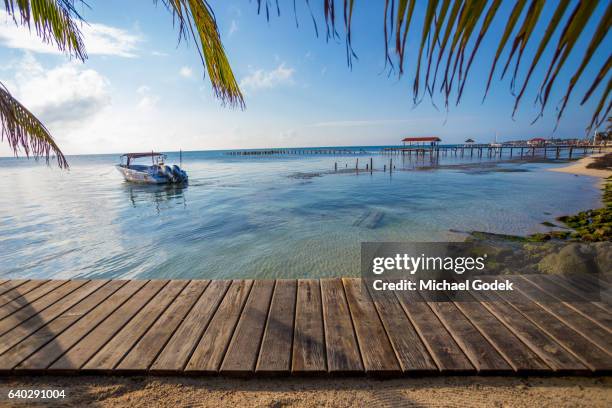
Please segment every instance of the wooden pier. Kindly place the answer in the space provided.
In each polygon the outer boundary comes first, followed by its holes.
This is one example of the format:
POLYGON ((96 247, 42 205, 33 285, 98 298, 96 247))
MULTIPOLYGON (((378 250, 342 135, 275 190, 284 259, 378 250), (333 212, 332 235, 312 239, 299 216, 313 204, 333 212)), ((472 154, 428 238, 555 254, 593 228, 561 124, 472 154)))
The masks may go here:
POLYGON ((523 145, 508 145, 494 146, 488 145, 473 145, 439 146, 423 147, 424 146, 413 147, 409 146, 385 148, 380 152, 385 155, 391 155, 414 156, 416 157, 428 155, 432 157, 448 156, 478 158, 494 158, 498 157, 515 158, 529 158, 533 157, 556 158, 572 158, 589 154, 598 153, 604 153, 612 150, 612 145, 551 145, 545 146, 523 145))
POLYGON ((429 146, 403 146, 382 148, 362 149, 349 148, 343 149, 322 148, 270 149, 243 150, 229 151, 224 154, 231 156, 252 156, 256 157, 279 156, 325 155, 332 156, 376 154, 387 155, 396 155, 420 157, 428 155, 433 157, 448 156, 479 158, 494 158, 498 157, 517 158, 543 157, 552 158, 571 158, 594 153, 604 153, 612 150, 612 145, 552 145, 544 146, 522 145, 508 145, 494 146, 487 144, 475 145, 429 146))
POLYGON ((354 149, 348 148, 344 149, 320 148, 297 148, 291 149, 277 148, 275 149, 238 150, 225 152, 226 155, 235 156, 263 156, 286 155, 292 156, 305 155, 356 155, 367 154, 369 150, 361 149, 354 149))
POLYGON ((2 375, 70 373, 154 374, 289 375, 381 375, 385 376, 459 374, 580 374, 609 373, 612 369, 612 317, 609 299, 588 302, 584 296, 599 283, 609 292, 610 282, 593 277, 570 281, 558 276, 509 277, 518 287, 518 301, 504 301, 495 294, 477 295, 469 302, 426 301, 417 292, 397 292, 386 297, 372 296, 359 279, 283 280, 110 280, 0 280, 0 368, 2 375), (579 301, 560 301, 571 292, 579 301))

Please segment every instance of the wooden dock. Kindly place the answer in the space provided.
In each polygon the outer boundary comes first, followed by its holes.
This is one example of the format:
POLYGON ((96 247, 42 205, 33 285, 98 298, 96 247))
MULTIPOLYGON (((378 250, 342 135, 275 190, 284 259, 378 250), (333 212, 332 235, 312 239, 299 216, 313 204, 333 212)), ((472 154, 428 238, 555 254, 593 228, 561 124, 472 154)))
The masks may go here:
MULTIPOLYGON (((612 369, 612 314, 609 299, 587 302, 585 294, 594 289, 596 277, 570 282, 558 276, 511 277, 520 289, 517 301, 501 300, 496 294, 478 295, 470 302, 428 302, 415 292, 398 292, 386 297, 372 296, 356 278, 309 280, 110 280, 0 280, 0 370, 3 375, 61 373, 275 375, 382 375, 387 376, 457 374, 577 374, 610 373, 612 369), (569 293, 581 301, 567 301, 569 293)), ((603 280, 599 283, 609 290, 610 282, 603 280)))

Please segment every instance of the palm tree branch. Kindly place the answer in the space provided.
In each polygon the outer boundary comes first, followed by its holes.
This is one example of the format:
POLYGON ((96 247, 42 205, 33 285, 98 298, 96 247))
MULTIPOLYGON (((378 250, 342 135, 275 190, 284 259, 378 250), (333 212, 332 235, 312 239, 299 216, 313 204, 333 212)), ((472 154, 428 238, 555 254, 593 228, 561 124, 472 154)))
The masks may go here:
POLYGON ((29 27, 34 26, 36 33, 44 42, 52 44, 61 51, 82 61, 87 58, 84 42, 77 23, 82 20, 81 16, 76 12, 74 0, 5 0, 5 10, 16 24, 29 27))
POLYGON ((21 149, 28 158, 31 155, 35 157, 45 157, 47 164, 49 163, 51 153, 55 154, 59 168, 68 168, 68 164, 66 159, 55 142, 47 128, 23 105, 11 95, 4 85, 0 82, 0 141, 6 138, 9 145, 13 150, 16 156, 21 149))

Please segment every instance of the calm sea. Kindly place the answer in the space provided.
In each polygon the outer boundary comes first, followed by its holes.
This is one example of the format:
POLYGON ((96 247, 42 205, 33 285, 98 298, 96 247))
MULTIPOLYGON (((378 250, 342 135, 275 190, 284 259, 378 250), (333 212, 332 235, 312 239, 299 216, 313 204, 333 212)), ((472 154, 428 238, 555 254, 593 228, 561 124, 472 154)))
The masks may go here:
MULTIPOLYGON (((523 234, 548 230, 541 222, 600 205, 600 193, 593 179, 546 171, 550 167, 563 165, 562 161, 511 162, 497 159, 441 157, 438 163, 394 156, 394 173, 380 171, 390 160, 373 148, 362 148, 370 152, 357 155, 326 155, 247 157, 228 156, 223 151, 183 152, 183 166, 191 178, 187 187, 133 185, 125 182, 113 165, 118 162, 118 155, 69 156, 70 171, 62 171, 30 160, 9 158, 0 160, 0 278, 175 278, 310 277, 358 274, 361 241, 435 241, 464 240, 464 235, 457 232, 474 230, 511 234, 523 234), (355 166, 357 156, 362 170, 372 156, 376 172, 346 172, 355 166), (333 173, 334 163, 345 172, 333 173)), ((178 163, 178 153, 170 153, 167 161, 178 163)))

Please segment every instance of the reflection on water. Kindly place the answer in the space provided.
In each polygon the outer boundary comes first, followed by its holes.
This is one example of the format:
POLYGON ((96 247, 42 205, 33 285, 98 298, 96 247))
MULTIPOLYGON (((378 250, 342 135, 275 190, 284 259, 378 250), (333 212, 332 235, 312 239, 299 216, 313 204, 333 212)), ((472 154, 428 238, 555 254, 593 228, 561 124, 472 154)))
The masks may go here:
MULTIPOLYGON (((591 179, 543 170, 554 165, 549 162, 495 162, 485 158, 472 161, 440 156, 438 164, 428 157, 372 155, 373 171, 364 171, 370 155, 350 156, 235 157, 216 152, 190 152, 183 154, 183 163, 190 176, 189 185, 141 185, 126 183, 114 168, 116 156, 76 156, 70 158, 71 170, 67 172, 22 160, 0 159, 0 277, 59 278, 76 277, 99 278, 221 278, 260 277, 308 277, 357 274, 359 270, 359 246, 362 241, 437 241, 460 240, 465 236, 452 231, 475 230, 506 234, 524 234, 548 229, 541 222, 554 221, 555 217, 599 205, 600 193, 591 179), (354 171, 358 158, 360 171, 354 171)), ((170 153, 169 161, 179 161, 170 153)))
POLYGON ((165 205, 167 201, 176 201, 186 207, 187 205, 186 196, 182 193, 188 188, 188 183, 172 184, 161 184, 157 185, 147 184, 139 184, 124 182, 124 188, 134 208, 140 205, 145 206, 153 204, 158 213, 162 210, 173 207, 170 205, 165 205))

